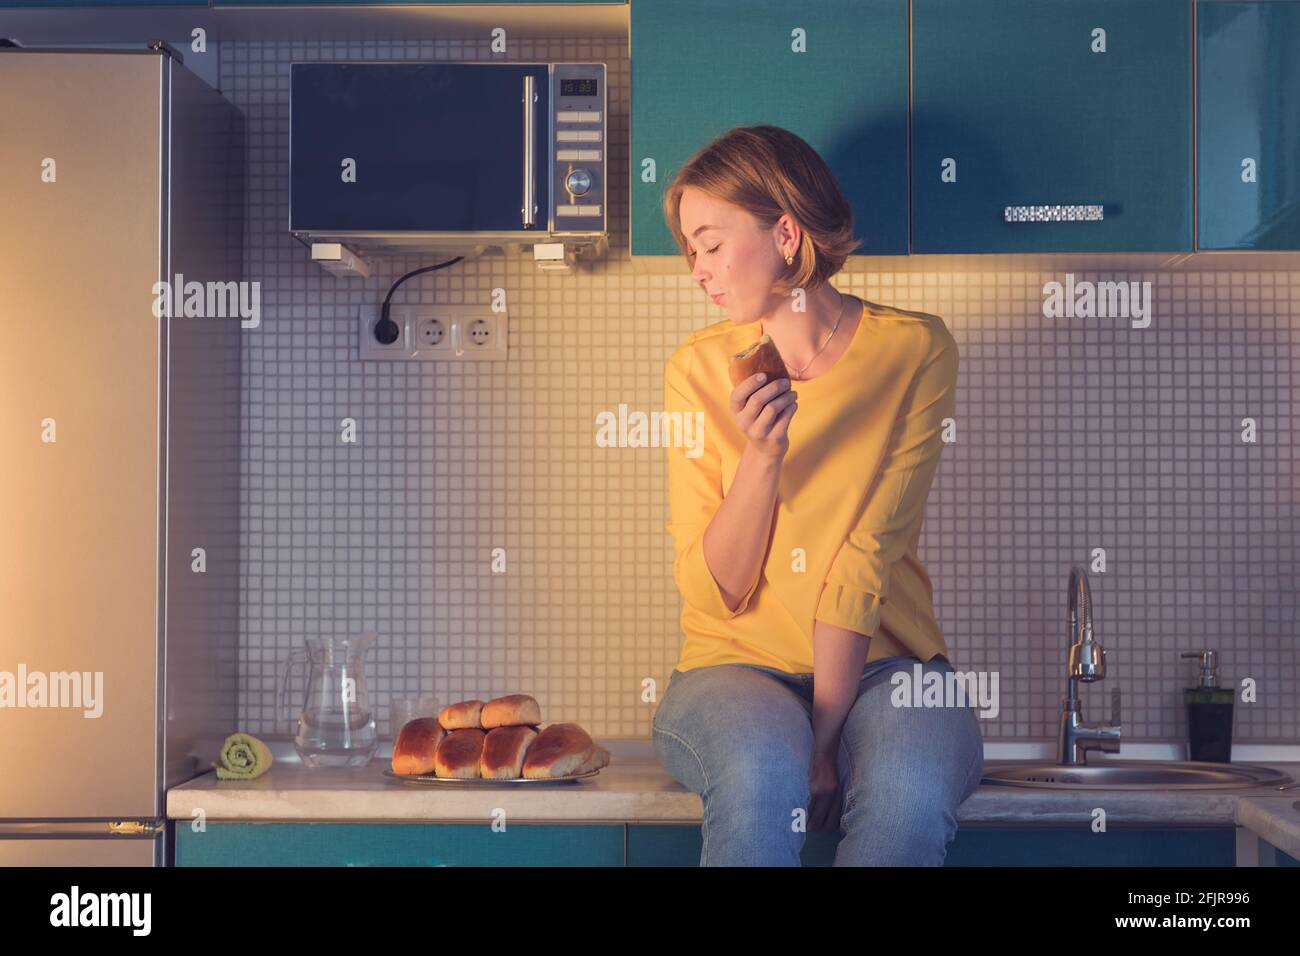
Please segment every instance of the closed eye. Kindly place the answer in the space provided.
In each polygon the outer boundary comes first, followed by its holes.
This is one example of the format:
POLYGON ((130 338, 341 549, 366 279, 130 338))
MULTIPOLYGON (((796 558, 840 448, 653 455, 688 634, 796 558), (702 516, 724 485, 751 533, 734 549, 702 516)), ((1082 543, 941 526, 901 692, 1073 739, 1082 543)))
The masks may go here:
MULTIPOLYGON (((706 250, 706 254, 711 254, 715 252, 720 248, 720 244, 710 249, 706 250)), ((688 255, 693 258, 696 254, 693 252, 688 255)))

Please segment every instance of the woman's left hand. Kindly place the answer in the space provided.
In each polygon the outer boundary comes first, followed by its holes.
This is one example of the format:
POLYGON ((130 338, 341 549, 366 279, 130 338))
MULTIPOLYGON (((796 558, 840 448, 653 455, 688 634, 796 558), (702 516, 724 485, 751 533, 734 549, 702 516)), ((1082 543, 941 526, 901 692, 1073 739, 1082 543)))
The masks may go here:
POLYGON ((814 831, 838 829, 840 815, 840 785, 836 757, 832 754, 814 753, 809 777, 810 791, 808 818, 808 830, 814 831))

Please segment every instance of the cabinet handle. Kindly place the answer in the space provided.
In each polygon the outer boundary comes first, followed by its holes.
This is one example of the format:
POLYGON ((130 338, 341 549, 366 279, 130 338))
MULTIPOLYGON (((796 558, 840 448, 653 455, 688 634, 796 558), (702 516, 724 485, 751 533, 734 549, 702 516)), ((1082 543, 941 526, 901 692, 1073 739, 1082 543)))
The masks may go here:
POLYGON ((523 169, 523 194, 522 221, 524 227, 535 227, 534 198, 534 184, 535 176, 534 163, 536 132, 534 123, 535 79, 530 73, 524 76, 523 99, 523 126, 524 146, 523 169))
POLYGON ((1004 221, 1013 222, 1101 221, 1103 217, 1103 206, 1099 204, 1085 204, 1063 205, 1021 205, 1004 207, 1004 221))

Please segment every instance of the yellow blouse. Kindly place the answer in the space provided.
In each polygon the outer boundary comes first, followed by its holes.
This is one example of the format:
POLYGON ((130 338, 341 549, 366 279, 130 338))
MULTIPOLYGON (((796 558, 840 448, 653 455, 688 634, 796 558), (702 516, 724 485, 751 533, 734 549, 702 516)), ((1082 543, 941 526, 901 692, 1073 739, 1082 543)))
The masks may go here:
POLYGON ((664 524, 675 544, 674 576, 684 601, 680 621, 684 637, 677 670, 734 662, 756 663, 792 673, 813 673, 813 621, 825 621, 872 637, 867 660, 912 653, 923 662, 948 651, 933 610, 931 580, 917 553, 926 501, 944 444, 945 419, 954 417, 959 358, 956 342, 940 317, 864 302, 862 317, 846 350, 829 370, 809 380, 791 382, 800 402, 788 429, 789 446, 780 471, 774 528, 760 574, 735 611, 729 610, 703 555, 703 535, 735 476, 746 440, 729 411, 729 358, 761 335, 759 323, 736 324, 727 319, 694 332, 671 354, 664 373, 667 422, 689 419, 683 440, 670 440, 667 452, 671 518, 664 524), (698 412, 703 412, 704 440, 690 440, 698 412))

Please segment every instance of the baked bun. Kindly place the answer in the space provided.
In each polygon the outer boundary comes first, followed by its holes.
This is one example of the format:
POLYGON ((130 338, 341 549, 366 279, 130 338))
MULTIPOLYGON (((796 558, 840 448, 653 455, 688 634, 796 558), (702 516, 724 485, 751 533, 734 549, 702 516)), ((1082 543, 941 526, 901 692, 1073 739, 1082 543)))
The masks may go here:
POLYGON ((438 745, 435 756, 435 773, 437 777, 456 778, 477 778, 480 774, 480 764, 486 735, 483 730, 475 728, 464 728, 449 731, 438 745))
POLYGON ((485 729, 521 725, 536 725, 541 723, 540 706, 534 697, 522 694, 514 694, 494 699, 483 706, 480 718, 481 726, 485 729))
POLYGON ((498 727, 487 732, 480 761, 480 777, 495 779, 519 779, 522 775, 522 768, 526 752, 539 734, 529 726, 516 725, 498 727))
POLYGON ((746 349, 732 356, 729 369, 731 380, 733 387, 754 374, 764 371, 767 375, 764 385, 781 378, 788 378, 789 374, 778 349, 768 333, 764 333, 746 349))
POLYGON ((410 720, 400 728, 393 750, 392 769, 394 773, 406 775, 428 774, 434 772, 436 751, 446 732, 436 718, 424 717, 410 720))
POLYGON ((484 702, 476 699, 451 704, 443 708, 438 715, 438 722, 448 731, 466 728, 481 728, 480 720, 484 702))
POLYGON ((523 777, 533 779, 564 777, 588 772, 608 765, 610 756, 608 750, 594 743, 591 737, 579 724, 569 722, 549 725, 541 731, 537 738, 528 749, 523 766, 523 777))

